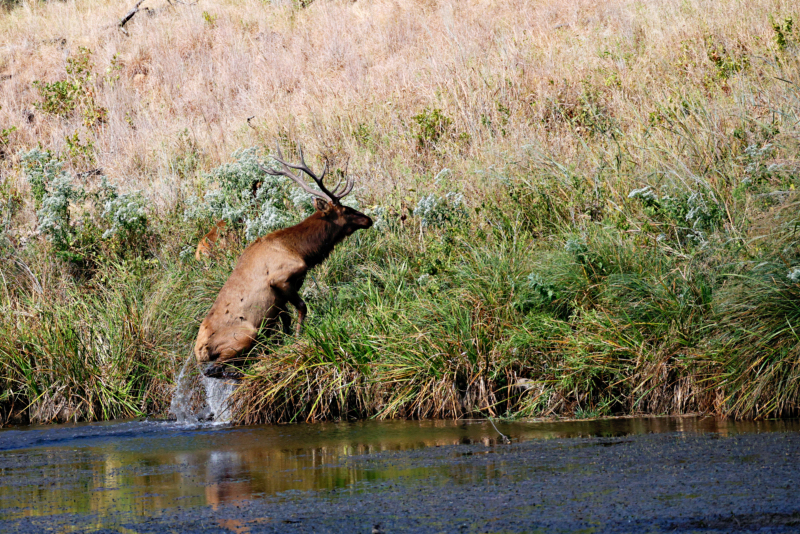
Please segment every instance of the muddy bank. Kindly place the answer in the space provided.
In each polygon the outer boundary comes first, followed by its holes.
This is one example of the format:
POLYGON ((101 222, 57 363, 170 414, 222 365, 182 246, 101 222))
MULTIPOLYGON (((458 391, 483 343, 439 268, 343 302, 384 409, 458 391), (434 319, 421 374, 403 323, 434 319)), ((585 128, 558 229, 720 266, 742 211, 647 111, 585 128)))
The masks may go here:
POLYGON ((292 427, 168 429, 111 426, 85 434, 28 436, 29 441, 14 449, 0 436, 6 450, 0 454, 3 489, 0 500, 0 531, 25 532, 71 529, 81 532, 342 532, 727 532, 797 532, 800 527, 800 497, 795 489, 800 478, 800 434, 797 423, 784 423, 774 432, 758 432, 758 427, 723 426, 710 433, 697 426, 677 432, 675 424, 663 426, 664 433, 633 433, 607 423, 591 437, 557 437, 587 435, 588 426, 525 433, 519 426, 502 425, 498 428, 512 437, 512 444, 501 444, 491 426, 442 423, 406 428, 404 423, 393 426, 309 425, 299 435, 292 427))

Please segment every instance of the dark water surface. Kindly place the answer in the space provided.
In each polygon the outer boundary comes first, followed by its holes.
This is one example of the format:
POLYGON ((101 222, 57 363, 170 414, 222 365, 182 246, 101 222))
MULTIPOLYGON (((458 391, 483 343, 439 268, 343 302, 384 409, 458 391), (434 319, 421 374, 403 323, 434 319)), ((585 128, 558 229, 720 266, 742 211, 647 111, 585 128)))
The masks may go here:
POLYGON ((371 532, 376 523, 384 523, 377 531, 463 532, 474 531, 622 531, 624 526, 647 530, 800 532, 800 423, 796 421, 733 422, 706 418, 640 418, 591 421, 497 423, 496 429, 486 421, 398 421, 241 427, 185 426, 170 422, 140 421, 0 429, 0 531, 127 532, 196 531, 245 532, 371 532), (510 437, 512 444, 502 444, 498 431, 510 437))

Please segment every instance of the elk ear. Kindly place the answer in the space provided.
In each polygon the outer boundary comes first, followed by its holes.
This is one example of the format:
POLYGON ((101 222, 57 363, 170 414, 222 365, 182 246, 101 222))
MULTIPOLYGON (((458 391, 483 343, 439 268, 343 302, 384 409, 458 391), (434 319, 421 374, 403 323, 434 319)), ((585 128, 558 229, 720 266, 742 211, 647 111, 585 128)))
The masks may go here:
POLYGON ((324 200, 316 197, 313 201, 314 206, 316 210, 324 213, 330 210, 331 206, 328 202, 324 200))

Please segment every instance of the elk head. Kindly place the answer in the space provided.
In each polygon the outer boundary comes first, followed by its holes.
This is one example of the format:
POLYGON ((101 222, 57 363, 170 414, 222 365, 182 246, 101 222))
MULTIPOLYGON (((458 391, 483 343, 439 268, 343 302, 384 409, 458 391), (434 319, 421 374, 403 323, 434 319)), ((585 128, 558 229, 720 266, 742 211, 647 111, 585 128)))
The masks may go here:
POLYGON ((311 170, 305 162, 302 147, 298 146, 300 161, 299 165, 290 164, 284 160, 279 143, 276 148, 277 157, 272 157, 282 166, 278 171, 262 167, 265 172, 273 176, 283 176, 291 179, 305 191, 314 197, 313 203, 318 215, 323 219, 332 223, 334 227, 341 229, 341 235, 331 236, 336 243, 360 229, 365 229, 371 227, 373 223, 371 218, 353 208, 341 204, 341 200, 352 191, 354 184, 354 178, 345 172, 346 178, 344 182, 340 179, 330 191, 323 183, 328 168, 327 160, 322 172, 319 176, 311 170), (302 171, 312 179, 318 187, 319 191, 313 189, 303 180, 291 171, 291 169, 302 171))

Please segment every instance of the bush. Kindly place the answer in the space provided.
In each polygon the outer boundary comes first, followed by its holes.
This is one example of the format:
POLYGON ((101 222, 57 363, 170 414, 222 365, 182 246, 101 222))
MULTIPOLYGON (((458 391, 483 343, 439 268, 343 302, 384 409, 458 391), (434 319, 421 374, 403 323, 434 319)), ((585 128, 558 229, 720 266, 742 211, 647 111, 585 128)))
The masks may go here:
POLYGON ((263 164, 255 147, 237 151, 232 156, 233 162, 224 164, 205 175, 205 179, 217 187, 208 191, 201 200, 195 197, 190 199, 184 215, 187 220, 226 220, 232 228, 243 228, 245 239, 249 242, 264 234, 298 221, 302 217, 313 212, 311 196, 295 185, 293 181, 285 177, 269 175, 262 170, 263 164))
POLYGON ((20 156, 24 172, 35 199, 40 206, 37 211, 38 231, 50 241, 56 254, 62 259, 91 268, 104 257, 134 257, 145 253, 145 238, 148 231, 148 222, 145 199, 139 191, 121 194, 104 177, 98 189, 87 192, 51 153, 34 149, 20 156))

